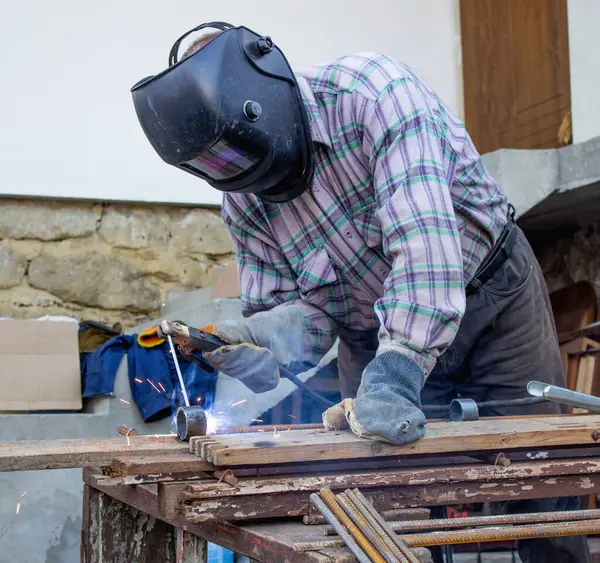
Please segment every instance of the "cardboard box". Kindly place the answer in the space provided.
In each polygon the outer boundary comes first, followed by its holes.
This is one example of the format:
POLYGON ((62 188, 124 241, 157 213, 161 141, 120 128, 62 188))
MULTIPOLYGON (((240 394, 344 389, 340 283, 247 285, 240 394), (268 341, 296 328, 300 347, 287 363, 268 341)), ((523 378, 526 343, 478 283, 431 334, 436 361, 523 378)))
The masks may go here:
POLYGON ((238 298, 240 295, 240 289, 236 262, 232 262, 227 264, 221 265, 214 268, 211 273, 212 295, 212 299, 223 298, 238 298))
POLYGON ((74 322, 55 320, 0 320, 0 411, 80 410, 82 406, 80 366, 78 344, 78 324, 74 322))

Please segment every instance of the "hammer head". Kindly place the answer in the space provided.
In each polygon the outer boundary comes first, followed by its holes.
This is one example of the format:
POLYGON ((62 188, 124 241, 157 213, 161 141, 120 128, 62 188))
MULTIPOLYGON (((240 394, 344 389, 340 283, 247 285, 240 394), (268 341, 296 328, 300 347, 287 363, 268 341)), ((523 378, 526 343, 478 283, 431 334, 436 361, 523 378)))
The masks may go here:
POLYGON ((183 441, 189 440, 190 437, 195 436, 205 436, 207 431, 207 419, 205 411, 201 407, 195 406, 178 407, 176 414, 176 422, 178 438, 183 441))

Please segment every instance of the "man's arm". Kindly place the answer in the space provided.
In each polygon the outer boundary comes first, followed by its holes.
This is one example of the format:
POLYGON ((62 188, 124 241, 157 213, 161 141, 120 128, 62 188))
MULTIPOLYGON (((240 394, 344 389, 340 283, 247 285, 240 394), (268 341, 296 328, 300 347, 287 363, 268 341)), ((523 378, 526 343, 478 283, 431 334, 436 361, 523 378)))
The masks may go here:
POLYGON ((435 364, 436 359, 452 342, 465 309, 465 297, 461 247, 443 157, 452 160, 453 155, 444 153, 444 122, 431 110, 435 100, 422 95, 417 85, 407 76, 391 82, 377 99, 361 105, 364 149, 372 173, 383 237, 384 253, 392 260, 392 270, 384 283, 384 294, 374 306, 381 323, 378 355, 366 366, 356 400, 347 400, 325 412, 323 418, 326 428, 339 428, 344 418, 358 436, 401 444, 413 442, 424 436, 426 420, 421 408, 421 391, 425 379, 435 364))
POLYGON ((289 365, 298 361, 314 366, 331 347, 337 336, 337 327, 332 318, 319 309, 302 300, 295 276, 284 255, 269 233, 259 208, 259 204, 251 204, 245 209, 230 197, 226 197, 222 210, 223 217, 232 238, 236 253, 243 311, 245 315, 251 315, 252 322, 260 334, 256 343, 273 351, 279 363, 289 365))
POLYGON ((464 277, 460 239, 446 174, 445 157, 450 163, 455 155, 444 152, 449 149, 444 141, 445 127, 443 117, 434 111, 436 101, 423 93, 411 78, 403 77, 392 83, 365 111, 364 151, 369 160, 378 206, 377 214, 382 226, 384 253, 393 261, 392 269, 384 283, 384 295, 374 305, 381 324, 379 353, 390 350, 399 352, 416 362, 425 375, 429 374, 439 356, 452 342, 465 309, 464 277))

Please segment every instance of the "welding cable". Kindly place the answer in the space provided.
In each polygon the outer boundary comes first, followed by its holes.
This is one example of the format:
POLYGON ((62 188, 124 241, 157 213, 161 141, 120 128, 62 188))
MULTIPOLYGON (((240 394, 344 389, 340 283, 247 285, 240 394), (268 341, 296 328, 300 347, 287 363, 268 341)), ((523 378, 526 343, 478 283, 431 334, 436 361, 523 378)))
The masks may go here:
MULTIPOLYGON (((547 401, 544 397, 524 397, 524 398, 504 400, 495 400, 480 402, 476 403, 478 408, 479 409, 497 407, 516 407, 542 403, 547 401)), ((449 405, 444 405, 424 404, 421 409, 428 412, 425 414, 435 414, 439 416, 441 414, 447 414, 449 411, 449 405)))
POLYGON ((293 383, 299 388, 303 391, 307 393, 311 398, 323 406, 328 408, 334 406, 334 403, 328 400, 313 390, 289 370, 287 368, 280 366, 279 370, 280 372, 280 376, 289 380, 293 383))

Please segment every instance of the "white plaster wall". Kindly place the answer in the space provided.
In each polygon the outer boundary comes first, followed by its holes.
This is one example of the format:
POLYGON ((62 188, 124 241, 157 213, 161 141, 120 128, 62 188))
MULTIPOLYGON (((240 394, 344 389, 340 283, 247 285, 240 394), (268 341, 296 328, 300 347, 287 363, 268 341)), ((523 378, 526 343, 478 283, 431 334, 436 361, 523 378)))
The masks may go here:
POLYGON ((271 35, 287 54, 293 66, 299 67, 321 62, 357 50, 383 51, 412 65, 455 111, 462 112, 458 0, 284 0, 265 0, 253 3, 237 0, 214 2, 183 0, 171 3, 160 0, 106 0, 101 3, 77 0, 23 0, 4 3, 0 20, 0 195, 18 195, 186 203, 220 203, 220 194, 203 182, 163 163, 150 147, 137 122, 128 89, 140 78, 164 69, 172 42, 182 33, 202 22, 221 19, 271 35))
POLYGON ((568 20, 571 84, 572 113, 573 127, 573 143, 580 143, 600 135, 600 35, 599 31, 600 21, 600 0, 568 0, 568 20))

